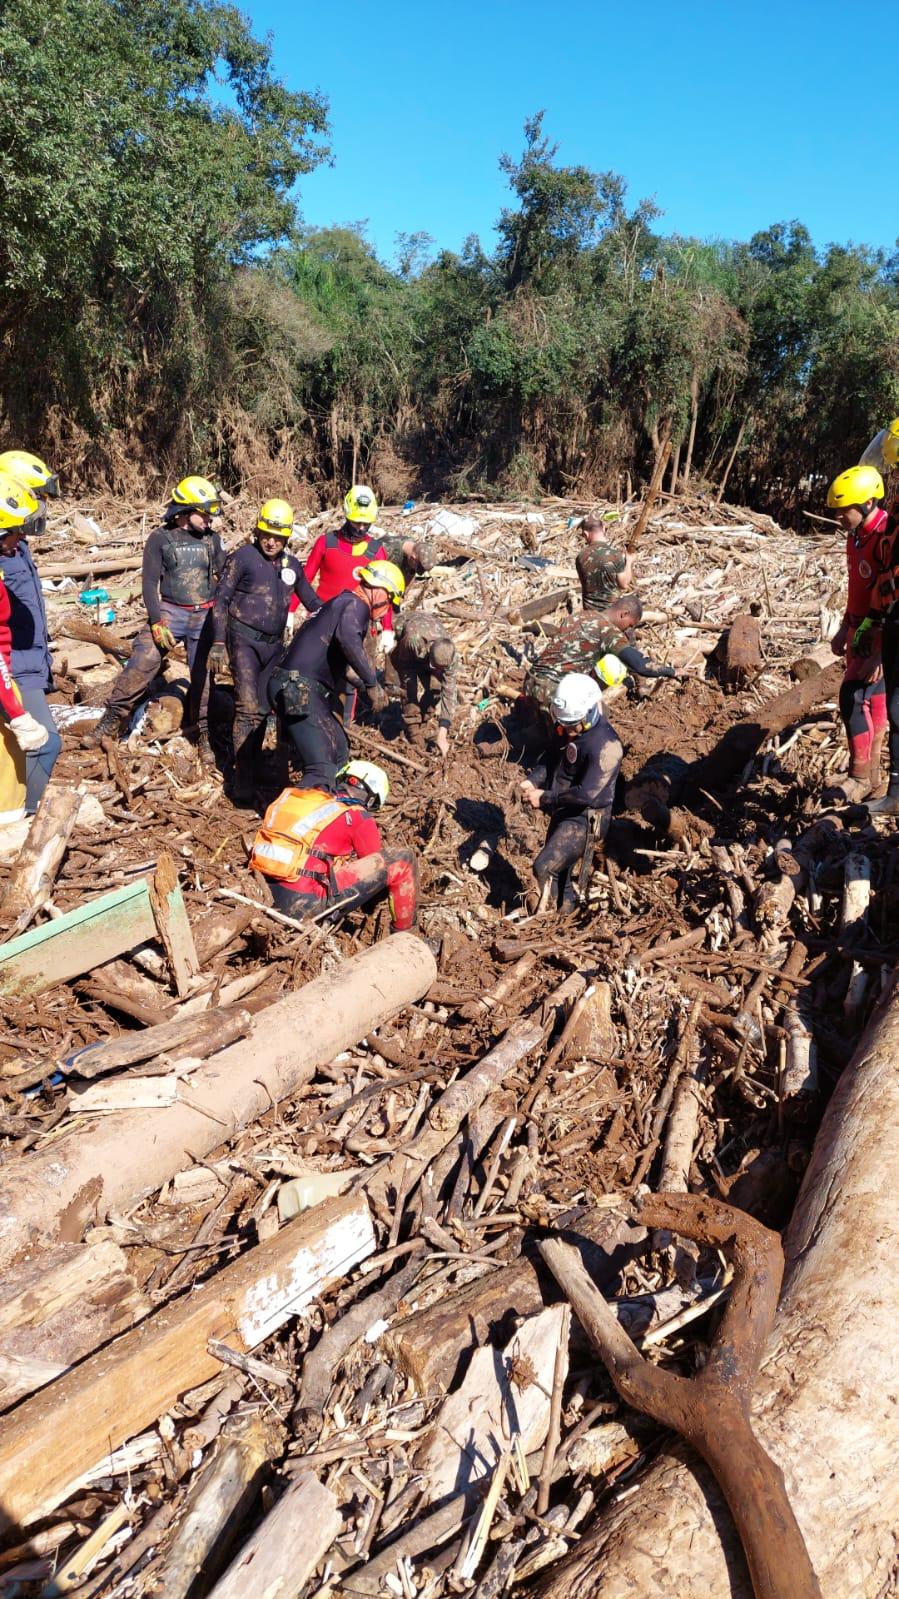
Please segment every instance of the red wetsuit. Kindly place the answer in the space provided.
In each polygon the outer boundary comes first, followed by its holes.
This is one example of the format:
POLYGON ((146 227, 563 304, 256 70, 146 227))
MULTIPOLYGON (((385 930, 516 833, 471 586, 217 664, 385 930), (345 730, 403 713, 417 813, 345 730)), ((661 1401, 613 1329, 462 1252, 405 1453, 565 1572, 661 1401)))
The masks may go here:
POLYGON ((842 626, 846 640, 845 670, 840 693, 840 712, 846 729, 851 755, 850 775, 866 776, 875 737, 882 734, 887 725, 886 697, 881 658, 881 630, 878 626, 870 635, 871 649, 868 655, 856 655, 852 647, 856 629, 872 608, 880 580, 888 565, 891 543, 888 517, 882 509, 875 508, 857 529, 847 535, 846 548, 848 583, 847 603, 842 626))
MULTIPOLYGON (((275 904, 293 914, 313 914, 328 903, 336 910, 365 902, 387 888, 393 925, 398 932, 414 926, 417 908, 417 871, 414 855, 408 850, 384 851, 380 831, 372 815, 362 806, 322 792, 319 797, 324 804, 339 805, 339 813, 318 830, 298 876, 289 879, 268 875, 275 904)), ((265 871, 265 837, 291 837, 289 831, 281 835, 277 815, 283 801, 291 799, 291 791, 286 791, 267 812, 256 847, 261 853, 252 862, 265 871)))
POLYGON ((12 638, 10 621, 11 615, 11 600, 6 586, 0 581, 0 708, 10 720, 23 714, 22 703, 16 691, 10 665, 11 660, 12 638))
MULTIPOLYGON (((304 567, 305 576, 310 583, 317 577, 316 593, 323 603, 356 586, 356 573, 359 567, 374 559, 386 559, 386 554, 380 533, 359 537, 356 530, 345 527, 340 530, 320 535, 315 541, 304 567)), ((390 609, 380 624, 386 632, 393 629, 393 613, 390 609)))

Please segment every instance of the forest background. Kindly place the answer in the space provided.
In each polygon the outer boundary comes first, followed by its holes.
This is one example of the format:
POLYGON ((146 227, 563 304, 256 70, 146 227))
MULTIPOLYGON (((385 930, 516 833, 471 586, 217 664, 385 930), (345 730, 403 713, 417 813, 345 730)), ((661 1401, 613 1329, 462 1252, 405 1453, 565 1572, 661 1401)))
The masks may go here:
POLYGON ((498 158, 511 192, 489 251, 472 235, 459 252, 435 249, 424 234, 401 235, 393 264, 381 261, 361 230, 302 226, 298 180, 329 157, 327 106, 321 95, 288 91, 274 73, 270 50, 235 8, 208 0, 18 0, 0 15, 0 424, 5 440, 41 449, 74 485, 162 495, 167 479, 197 468, 261 494, 280 492, 309 509, 364 477, 383 498, 562 495, 580 498, 627 496, 667 454, 665 488, 704 488, 793 520, 899 408, 899 256, 855 244, 818 249, 800 221, 780 222, 742 242, 666 236, 653 203, 631 201, 622 176, 561 163, 539 112, 526 122, 522 153, 498 158))

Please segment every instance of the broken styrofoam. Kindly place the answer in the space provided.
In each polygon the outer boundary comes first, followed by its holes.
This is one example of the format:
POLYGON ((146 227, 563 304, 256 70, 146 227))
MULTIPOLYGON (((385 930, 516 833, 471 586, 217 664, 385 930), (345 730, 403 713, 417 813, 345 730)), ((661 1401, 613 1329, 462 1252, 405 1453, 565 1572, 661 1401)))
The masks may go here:
POLYGON ((471 539, 479 530, 479 523, 472 518, 444 509, 440 511, 427 522, 427 533, 432 534, 443 534, 459 540, 471 539))
POLYGON ((333 1197, 345 1192, 354 1175, 352 1169, 336 1172, 310 1172, 292 1179, 280 1187, 277 1197, 278 1214, 282 1222, 289 1220, 326 1199, 333 1197))

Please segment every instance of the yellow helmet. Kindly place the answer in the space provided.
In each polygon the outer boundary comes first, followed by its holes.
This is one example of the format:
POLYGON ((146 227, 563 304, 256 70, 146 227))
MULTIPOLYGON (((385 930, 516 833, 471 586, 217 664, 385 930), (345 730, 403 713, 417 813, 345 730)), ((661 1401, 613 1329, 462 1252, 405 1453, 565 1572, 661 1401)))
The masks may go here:
POLYGON ((354 485, 346 494, 343 504, 344 512, 347 520, 353 523, 373 524, 377 516, 378 506, 374 493, 370 488, 364 485, 354 485))
POLYGON ((199 475, 192 475, 180 480, 172 494, 172 504, 184 510, 197 510, 216 516, 220 510, 219 492, 212 482, 199 475))
POLYGON ((284 499, 273 498, 268 500, 261 506, 256 523, 256 531, 285 538, 289 538, 294 526, 294 510, 284 499))
POLYGON ((59 478, 42 459, 24 450, 12 449, 0 454, 0 470, 14 479, 31 492, 36 490, 51 497, 56 497, 59 493, 59 478))
POLYGON ((357 580, 366 587, 384 589, 395 603, 402 599, 405 591, 405 579, 399 567, 386 559, 374 559, 357 570, 357 580))
MULTIPOLYGON (((886 429, 886 433, 882 447, 884 462, 890 467, 894 468, 899 466, 899 416, 890 422, 886 429)), ((0 464, 2 464, 2 457, 0 457, 0 464)))
POLYGON ((602 683, 609 687, 616 687, 624 682, 628 674, 628 669, 618 656, 613 653, 606 653, 595 664, 595 671, 602 683))
POLYGON ((873 499, 882 499, 884 495, 884 485, 880 473, 872 466, 859 465, 851 467, 837 476, 830 485, 827 497, 827 507, 834 509, 842 509, 861 506, 873 499))
POLYGON ((0 470, 0 534, 23 527, 39 510, 38 500, 29 489, 7 471, 0 470))

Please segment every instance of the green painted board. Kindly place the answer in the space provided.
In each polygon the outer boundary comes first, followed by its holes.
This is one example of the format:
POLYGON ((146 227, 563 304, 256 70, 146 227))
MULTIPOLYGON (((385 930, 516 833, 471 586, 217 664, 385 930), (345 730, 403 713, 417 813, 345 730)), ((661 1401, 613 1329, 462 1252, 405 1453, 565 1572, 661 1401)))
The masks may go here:
MULTIPOLYGON (((90 901, 54 920, 49 921, 0 946, 0 995, 28 995, 91 970, 158 936, 146 878, 142 878, 90 901)), ((187 919, 180 888, 169 899, 174 913, 187 919)))

